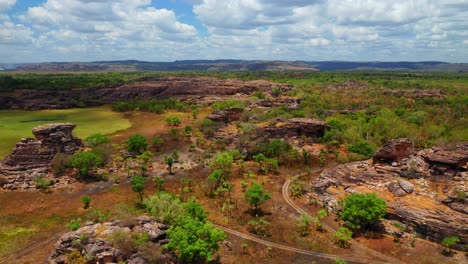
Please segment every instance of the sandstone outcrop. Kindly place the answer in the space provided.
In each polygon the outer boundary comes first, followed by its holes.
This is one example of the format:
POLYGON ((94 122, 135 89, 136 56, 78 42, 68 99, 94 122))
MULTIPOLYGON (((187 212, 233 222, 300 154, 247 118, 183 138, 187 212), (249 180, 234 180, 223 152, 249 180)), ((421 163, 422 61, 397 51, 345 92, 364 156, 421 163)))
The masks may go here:
POLYGON ((403 158, 408 156, 414 152, 413 144, 410 140, 403 138, 395 139, 388 142, 384 144, 384 145, 373 157, 374 162, 388 162, 392 163, 392 162, 401 160, 403 158))
POLYGON ((234 121, 238 121, 241 117, 242 114, 244 110, 241 108, 229 108, 221 110, 216 110, 211 114, 207 116, 207 118, 213 121, 217 122, 221 122, 228 123, 234 121))
MULTIPOLYGON (((343 164, 323 171, 319 177, 311 183, 314 190, 311 194, 319 203, 333 210, 340 210, 338 201, 346 193, 362 193, 375 192, 380 197, 386 200, 388 209, 388 218, 400 221, 406 225, 408 230, 417 232, 421 237, 439 242, 447 236, 459 236, 462 242, 457 249, 466 250, 462 245, 468 243, 468 201, 467 197, 468 189, 468 174, 466 164, 460 167, 460 161, 467 158, 465 143, 458 145, 457 149, 441 149, 437 148, 422 150, 407 156, 406 147, 402 149, 405 155, 401 155, 397 148, 388 148, 389 145, 382 147, 393 151, 379 151, 389 162, 374 163, 369 160, 343 164), (441 165, 445 170, 440 169, 441 165)), ((402 139, 397 142, 404 142, 402 139)))
POLYGON ((281 121, 277 122, 270 126, 265 127, 264 130, 270 137, 280 137, 282 138, 287 137, 306 136, 314 139, 323 136, 325 131, 331 128, 327 123, 319 120, 308 118, 292 118, 283 122, 281 121))
POLYGON ((70 108, 80 106, 93 106, 112 103, 119 101, 138 99, 142 100, 157 99, 164 99, 172 97, 183 100, 188 99, 195 98, 199 101, 203 101, 207 98, 214 97, 226 97, 233 96, 237 94, 244 95, 250 95, 256 92, 271 93, 273 89, 277 88, 284 92, 290 91, 293 87, 292 85, 275 83, 267 81, 258 80, 252 81, 245 81, 234 79, 220 79, 208 77, 145 77, 131 83, 121 84, 115 84, 103 87, 90 88, 86 89, 75 89, 60 91, 24 90, 16 90, 10 93, 0 93, 0 97, 1 107, 5 109, 28 109, 32 110, 43 109, 51 109, 70 108))
POLYGON ((35 187, 33 181, 38 175, 48 174, 53 159, 57 153, 72 154, 82 145, 81 140, 73 136, 72 131, 77 125, 69 123, 56 123, 35 127, 32 132, 36 138, 23 138, 16 146, 10 155, 0 162, 0 174, 6 175, 8 183, 2 187, 6 189, 31 188, 35 187))
MULTIPOLYGON (((148 260, 148 254, 155 254, 152 257, 157 254, 154 249, 168 242, 166 235, 167 225, 159 223, 152 217, 141 216, 135 219, 132 225, 125 226, 119 221, 86 225, 78 230, 64 234, 56 244, 53 252, 49 258, 49 263, 56 264, 70 263, 70 257, 73 251, 82 257, 86 256, 87 263, 116 263, 120 262, 131 263, 149 263, 155 259, 148 260), (148 242, 151 246, 152 252, 143 252, 136 246, 136 242, 132 242, 136 236, 144 236, 148 237, 148 242), (125 237, 129 237, 129 241, 124 241, 125 237)), ((160 253, 156 263, 167 263, 170 259, 170 255, 160 253)))

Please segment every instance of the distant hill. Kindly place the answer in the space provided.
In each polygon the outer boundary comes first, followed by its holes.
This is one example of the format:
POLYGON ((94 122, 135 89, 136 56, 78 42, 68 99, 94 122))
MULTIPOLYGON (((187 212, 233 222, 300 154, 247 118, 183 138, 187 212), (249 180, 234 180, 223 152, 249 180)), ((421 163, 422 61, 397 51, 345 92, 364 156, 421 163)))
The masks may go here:
POLYGON ((458 64, 435 61, 413 62, 358 62, 336 61, 283 61, 231 60, 227 59, 225 60, 183 60, 171 62, 152 62, 133 60, 111 61, 81 62, 59 62, 37 63, 22 64, 6 67, 0 67, 6 70, 35 71, 151 71, 158 70, 163 71, 198 70, 223 70, 246 71, 316 71, 345 70, 406 70, 429 71, 451 71, 468 72, 468 63, 458 63, 458 64))

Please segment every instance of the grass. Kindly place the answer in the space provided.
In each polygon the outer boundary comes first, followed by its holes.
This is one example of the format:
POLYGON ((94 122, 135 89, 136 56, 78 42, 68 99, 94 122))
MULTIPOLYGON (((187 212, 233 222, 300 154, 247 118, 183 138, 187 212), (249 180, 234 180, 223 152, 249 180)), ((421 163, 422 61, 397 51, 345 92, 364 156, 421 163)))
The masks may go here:
POLYGON ((31 130, 37 126, 49 123, 64 122, 70 122, 78 125, 74 131, 75 136, 83 139, 93 133, 109 134, 121 130, 128 129, 131 125, 130 121, 124 118, 123 114, 114 112, 108 106, 89 108, 80 108, 60 110, 46 110, 34 111, 12 110, 4 110, 0 111, 0 160, 11 152, 17 142, 23 137, 33 137, 31 130))

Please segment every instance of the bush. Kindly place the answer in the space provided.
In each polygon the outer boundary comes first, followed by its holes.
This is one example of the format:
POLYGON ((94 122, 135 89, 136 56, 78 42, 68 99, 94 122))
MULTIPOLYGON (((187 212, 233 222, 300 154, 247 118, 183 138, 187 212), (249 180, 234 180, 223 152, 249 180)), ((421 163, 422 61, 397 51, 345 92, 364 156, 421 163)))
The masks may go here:
POLYGON ((64 153, 57 153, 54 157, 52 161, 52 171, 55 176, 59 176, 63 175, 63 174, 69 165, 70 162, 69 161, 70 155, 68 155, 64 153))
POLYGON ((135 134, 131 136, 130 137, 126 142, 128 151, 131 153, 141 154, 142 152, 146 150, 148 146, 148 142, 146 137, 145 137, 140 134, 135 134))
POLYGON ((107 164, 111 161, 112 157, 113 149, 112 145, 105 143, 107 144, 102 144, 93 148, 91 151, 91 152, 95 154, 102 160, 103 164, 107 164))
POLYGON ((87 151, 83 152, 75 153, 70 159, 70 164, 73 168, 77 168, 79 173, 79 177, 82 179, 86 179, 91 177, 90 176, 89 171, 94 168, 98 167, 102 165, 102 160, 95 154, 91 152, 87 151))
POLYGON ((215 102, 212 106, 213 109, 221 110, 229 108, 244 108, 245 106, 244 102, 238 100, 230 99, 229 100, 223 101, 219 101, 215 102))
POLYGON ((71 219, 69 223, 66 224, 66 227, 70 229, 71 231, 75 231, 79 229, 81 225, 81 220, 82 222, 81 218, 75 218, 77 219, 73 218, 75 219, 71 219))
POLYGON ((376 149, 370 144, 366 141, 360 141, 356 143, 348 146, 348 149, 352 152, 357 153, 363 155, 367 157, 370 157, 375 153, 376 149))
POLYGON ((7 185, 8 181, 6 177, 2 175, 0 175, 0 187, 3 187, 6 183, 7 185))
POLYGON ((345 227, 339 227, 337 231, 335 232, 334 236, 336 240, 336 243, 341 247, 347 247, 349 244, 350 239, 351 241, 352 235, 352 231, 348 229, 345 227))
POLYGON ((386 202, 382 199, 377 197, 375 193, 364 194, 360 194, 356 193, 349 196, 345 199, 342 212, 341 213, 341 219, 345 221, 346 225, 352 229, 357 230, 355 229, 367 230, 371 228, 376 222, 386 214, 386 202))
POLYGON ((110 138, 109 138, 105 136, 100 133, 95 133, 86 138, 84 141, 85 146, 90 147, 95 147, 102 144, 106 144, 111 142, 110 138))
POLYGON ((83 204, 83 208, 86 209, 88 209, 90 206, 90 202, 91 204, 92 199, 89 195, 86 195, 82 196, 80 200, 83 204))
POLYGON ((443 252, 444 254, 449 255, 451 254, 451 247, 460 242, 460 241, 459 237, 455 236, 448 236, 450 237, 445 237, 441 243, 444 247, 443 252))
POLYGON ((53 184, 51 180, 45 179, 44 180, 45 176, 43 175, 38 175, 33 181, 36 185, 36 187, 40 189, 42 192, 46 192, 49 186, 51 186, 53 184))

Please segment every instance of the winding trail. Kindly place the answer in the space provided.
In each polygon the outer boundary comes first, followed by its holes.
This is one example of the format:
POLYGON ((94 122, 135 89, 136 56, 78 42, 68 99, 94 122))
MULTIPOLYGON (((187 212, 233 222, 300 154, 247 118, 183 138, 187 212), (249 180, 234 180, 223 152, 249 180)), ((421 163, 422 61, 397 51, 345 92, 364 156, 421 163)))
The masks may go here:
POLYGON ((314 251, 310 251, 296 248, 288 246, 275 243, 260 239, 256 237, 239 232, 225 227, 213 224, 214 226, 223 230, 228 233, 242 238, 248 240, 256 242, 270 247, 284 250, 305 255, 317 257, 330 259, 335 260, 333 259, 339 258, 349 262, 358 263, 388 263, 386 262, 381 262, 373 260, 368 260, 360 258, 346 257, 314 251))
MULTIPOLYGON (((289 187, 292 182, 298 178, 304 175, 306 173, 301 173, 303 174, 298 174, 292 177, 285 182, 282 188, 282 195, 285 201, 292 207, 300 214, 304 214, 313 219, 313 216, 295 204, 289 195, 289 187)), ((382 259, 390 263, 400 263, 400 261, 396 259, 383 254, 379 252, 362 245, 353 241, 349 241, 351 245, 358 248, 363 251, 377 258, 382 259)), ((329 232, 336 232, 337 230, 325 224, 322 226, 329 232)), ((316 169, 309 172, 312 173, 320 172, 323 169, 316 169)), ((377 261, 373 261, 370 263, 378 263, 377 261)))

